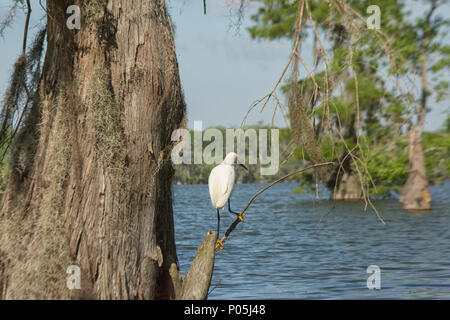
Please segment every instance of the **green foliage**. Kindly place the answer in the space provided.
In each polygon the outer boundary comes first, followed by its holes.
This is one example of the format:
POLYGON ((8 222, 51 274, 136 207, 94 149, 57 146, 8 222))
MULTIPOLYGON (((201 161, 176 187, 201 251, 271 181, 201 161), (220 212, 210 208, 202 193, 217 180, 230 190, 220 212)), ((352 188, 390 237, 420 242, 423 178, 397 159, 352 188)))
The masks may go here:
POLYGON ((436 94, 436 101, 438 102, 448 98, 449 94, 449 84, 447 81, 441 80, 435 85, 433 89, 436 94))
MULTIPOLYGON (((376 187, 371 186, 368 193, 372 196, 383 196, 388 195, 390 191, 399 191, 405 182, 408 176, 408 153, 407 134, 396 136, 389 134, 377 142, 374 136, 370 136, 364 135, 360 137, 360 142, 364 151, 364 156, 367 160, 366 165, 371 178, 370 185, 373 183, 376 187)), ((425 160, 427 173, 427 177, 431 184, 440 184, 450 178, 450 163, 448 160, 450 157, 450 132, 442 131, 436 132, 423 132, 423 146, 425 154, 425 160)), ((335 153, 342 154, 345 150, 342 143, 332 144, 329 138, 321 141, 320 147, 327 160, 335 160, 335 153)), ((298 176, 301 186, 295 192, 308 192, 312 191, 311 185, 313 181, 313 175, 311 173, 298 176)), ((302 160, 302 151, 296 153, 294 157, 299 161, 302 160)), ((361 163, 358 169, 363 172, 364 168, 361 163)), ((356 155, 361 158, 362 154, 359 151, 356 155)), ((330 187, 334 186, 331 180, 330 187)), ((350 149, 353 146, 349 144, 350 149)), ((301 150, 300 146, 297 150, 301 150)))
MULTIPOLYGON (((427 59, 428 74, 440 74, 450 67, 450 46, 442 41, 442 37, 445 37, 449 31, 450 21, 443 18, 439 13, 443 8, 444 1, 430 0, 432 1, 416 1, 417 5, 422 7, 423 11, 418 14, 406 10, 406 1, 399 1, 404 18, 395 25, 395 21, 385 32, 390 35, 394 35, 391 46, 395 54, 395 60, 397 68, 396 72, 405 73, 410 73, 414 72, 420 75, 421 65, 425 56, 427 59)), ((435 85, 433 89, 438 96, 438 100, 442 98, 443 90, 448 90, 448 85, 443 82, 435 85)), ((391 67, 391 72, 393 72, 394 67, 391 67)))
MULTIPOLYGON (((400 191, 408 176, 408 155, 407 134, 397 135, 391 133, 379 140, 374 136, 364 135, 360 137, 361 149, 356 155, 360 157, 364 156, 367 160, 366 164, 371 179, 369 191, 369 196, 386 196, 392 191, 400 191), (372 187, 372 181, 376 187, 372 187)), ((291 136, 290 129, 279 129, 280 145, 280 170, 276 176, 260 176, 259 171, 259 165, 248 165, 249 171, 236 169, 236 180, 241 183, 259 183, 270 182, 283 175, 296 170, 310 159, 301 146, 291 150, 291 136)), ((426 160, 427 175, 431 184, 439 184, 450 178, 450 132, 441 131, 437 132, 423 132, 423 144, 426 160)), ((182 164, 175 166, 175 174, 174 183, 183 184, 206 184, 211 170, 216 164, 209 165, 205 164, 182 164)), ((324 136, 320 143, 320 149, 327 160, 335 160, 336 154, 343 154, 346 150, 342 142, 333 143, 331 136, 324 136)), ((314 180, 313 171, 309 171, 291 177, 286 181, 293 182, 300 182, 300 186, 293 191, 299 193, 310 192, 314 190, 314 180)), ((345 141, 351 149, 354 145, 352 139, 345 141)), ((225 128, 218 128, 225 137, 225 128)), ((361 164, 359 170, 365 170, 361 164)), ((203 147, 210 143, 205 142, 203 147)))
MULTIPOLYGON (((411 1, 393 0, 350 0, 344 1, 363 17, 367 17, 366 9, 370 5, 378 5, 381 9, 381 36, 375 31, 364 32, 350 24, 348 13, 340 11, 334 2, 309 0, 312 18, 328 52, 328 87, 330 91, 327 103, 323 100, 324 70, 315 70, 315 79, 319 87, 319 100, 310 103, 315 88, 313 79, 309 76, 283 87, 283 92, 287 94, 291 90, 300 90, 304 103, 309 105, 308 114, 315 124, 316 138, 319 142, 321 152, 327 160, 343 159, 349 150, 357 145, 356 132, 360 135, 360 148, 355 149, 355 155, 365 160, 358 164, 360 172, 366 168, 377 188, 370 190, 370 194, 384 194, 389 190, 397 190, 407 179, 408 150, 405 135, 405 124, 411 120, 411 105, 416 106, 420 101, 420 95, 398 89, 398 75, 420 75, 423 59, 427 56, 428 72, 437 78, 429 78, 428 95, 432 95, 437 102, 448 97, 449 83, 440 77, 450 65, 450 47, 439 39, 448 32, 449 21, 438 15, 440 2, 436 1, 416 1, 421 5, 429 5, 420 12, 412 12, 411 1), (386 72, 397 77, 390 82, 386 72)), ((262 39, 292 38, 294 34, 294 25, 300 1, 268 0, 253 0, 261 5, 252 19, 255 24, 248 29, 252 37, 262 39)), ((448 152, 446 143, 448 136, 442 133, 425 133, 423 140, 428 174, 432 183, 439 183, 449 177, 447 166, 448 152)), ((310 30, 312 26, 305 11, 301 39, 314 34, 310 30)), ((313 174, 299 176, 303 190, 307 190, 313 179, 313 174)), ((300 161, 309 159, 304 149, 300 146, 294 153, 294 158, 300 161)), ((344 164, 348 170, 356 170, 354 162, 344 164)), ((450 116, 446 123, 447 134, 450 129, 450 116)), ((356 20, 364 29, 365 21, 356 20)), ((306 56, 304 45, 300 55, 306 56)), ((334 175, 327 185, 334 183, 334 175)), ((369 183, 369 175, 365 178, 369 183)), ((345 161, 350 162, 350 156, 345 161)))
POLYGON ((444 124, 444 128, 448 134, 449 132, 450 134, 450 112, 449 112, 445 123, 444 124))
POLYGON ((437 184, 441 184, 450 178, 450 132, 441 131, 436 133, 424 132, 422 137, 425 156, 425 162, 427 173, 427 177, 430 179, 431 183, 437 184))
POLYGON ((262 0, 258 1, 252 0, 255 2, 261 2, 261 5, 258 10, 258 13, 251 17, 257 24, 247 29, 253 38, 264 38, 272 40, 277 38, 288 37, 292 37, 294 30, 294 25, 296 18, 296 14, 298 7, 298 3, 286 0, 262 0))
MULTIPOLYGON (((407 163, 408 165, 408 150, 405 137, 389 140, 387 139, 373 147, 371 139, 361 139, 365 142, 364 147, 367 151, 366 157, 367 161, 367 167, 371 178, 376 187, 375 189, 371 189, 370 195, 385 195, 390 190, 398 190, 405 182, 408 176, 407 163)), ((362 165, 359 170, 363 170, 362 165)))

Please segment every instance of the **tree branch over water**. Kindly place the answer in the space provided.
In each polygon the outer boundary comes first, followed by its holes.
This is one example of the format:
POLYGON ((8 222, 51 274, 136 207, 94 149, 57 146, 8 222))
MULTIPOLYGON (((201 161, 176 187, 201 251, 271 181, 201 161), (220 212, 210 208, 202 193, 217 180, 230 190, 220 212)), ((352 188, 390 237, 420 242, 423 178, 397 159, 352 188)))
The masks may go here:
MULTIPOLYGON (((310 169, 323 166, 332 165, 336 165, 336 162, 324 162, 326 163, 321 163, 313 165, 297 170, 285 175, 274 181, 254 194, 250 199, 247 204, 244 208, 240 213, 241 216, 245 214, 245 211, 249 208, 251 204, 255 199, 257 197, 265 191, 273 186, 278 183, 295 174, 301 173, 310 169)), ((228 228, 225 234, 220 240, 222 244, 226 241, 231 233, 241 221, 238 217, 228 228)), ((216 244, 216 250, 224 248, 217 244, 216 244)))

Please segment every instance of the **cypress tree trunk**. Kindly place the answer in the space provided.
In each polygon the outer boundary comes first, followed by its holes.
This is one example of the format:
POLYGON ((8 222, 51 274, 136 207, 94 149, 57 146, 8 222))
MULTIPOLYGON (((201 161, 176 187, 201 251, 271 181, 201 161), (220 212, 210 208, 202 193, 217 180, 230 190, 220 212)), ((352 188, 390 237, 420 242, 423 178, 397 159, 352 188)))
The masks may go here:
POLYGON ((421 58, 422 62, 421 67, 421 86, 422 94, 420 106, 418 111, 417 124, 410 127, 408 143, 409 141, 409 176, 401 192, 399 201, 402 203, 404 208, 408 210, 431 210, 431 197, 428 180, 426 176, 425 159, 422 144, 422 129, 425 119, 427 98, 428 94, 427 65, 427 57, 425 53, 422 53, 421 58))
MULTIPOLYGON (((47 48, 41 82, 31 111, 17 141, 12 161, 13 171, 1 204, 0 227, 0 297, 8 299, 21 298, 51 299, 56 298, 135 299, 171 299, 183 296, 181 275, 179 275, 174 237, 171 191, 173 171, 170 159, 172 131, 180 126, 185 113, 171 26, 164 1, 93 0, 87 1, 47 0, 47 48), (66 27, 67 7, 74 4, 81 6, 82 30, 70 30, 66 27), (66 288, 66 268, 73 263, 81 267, 81 291, 66 288)), ((209 232, 204 242, 209 255, 201 273, 210 272, 200 285, 207 288, 212 275, 216 234, 209 232)), ((191 277, 195 278, 196 270, 191 270, 191 277)), ((184 288, 185 294, 192 288, 184 288)), ((207 298, 204 294, 195 298, 207 298)))
MULTIPOLYGON (((337 168, 328 183, 329 188, 333 190, 330 199, 335 200, 360 200, 364 198, 361 182, 357 172, 352 167, 352 161, 350 155, 344 159, 341 169, 337 168), (336 178, 339 172, 339 177, 336 178), (337 185, 335 186, 336 181, 337 185)), ((345 138, 352 139, 355 144, 357 143, 357 128, 359 121, 355 112, 351 120, 348 124, 347 132, 345 133, 345 138)))
POLYGON ((339 178, 337 188, 335 193, 334 188, 332 193, 329 199, 336 200, 359 200, 363 199, 363 195, 360 182, 358 177, 356 173, 352 171, 340 174, 341 178, 339 178))

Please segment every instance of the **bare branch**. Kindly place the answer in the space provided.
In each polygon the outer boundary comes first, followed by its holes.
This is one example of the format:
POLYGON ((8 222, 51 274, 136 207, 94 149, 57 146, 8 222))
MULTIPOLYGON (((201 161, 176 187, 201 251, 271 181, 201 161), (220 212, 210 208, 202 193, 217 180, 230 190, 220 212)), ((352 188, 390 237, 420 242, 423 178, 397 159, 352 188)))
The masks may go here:
POLYGON ((29 22, 31 14, 32 8, 31 10, 31 5, 29 0, 26 1, 28 10, 27 9, 27 14, 25 23, 23 39, 22 52, 22 56, 24 56, 25 58, 27 42, 27 38, 29 26, 29 22))
MULTIPOLYGON (((240 213, 241 216, 245 214, 245 211, 249 208, 251 204, 255 199, 258 196, 271 187, 280 182, 291 176, 308 170, 313 168, 325 166, 330 165, 336 165, 336 162, 324 162, 326 163, 315 164, 295 171, 285 175, 278 179, 274 181, 265 187, 260 190, 252 196, 245 207, 240 213)), ((241 221, 238 217, 229 227, 224 235, 220 240, 222 244, 225 242, 231 233, 241 221)), ((220 245, 216 244, 216 249, 220 249, 220 245)))
POLYGON ((178 298, 185 300, 203 300, 207 298, 209 288, 213 273, 215 256, 215 245, 217 238, 217 233, 214 231, 208 231, 203 241, 198 248, 190 269, 183 282, 182 289, 182 295, 178 298))

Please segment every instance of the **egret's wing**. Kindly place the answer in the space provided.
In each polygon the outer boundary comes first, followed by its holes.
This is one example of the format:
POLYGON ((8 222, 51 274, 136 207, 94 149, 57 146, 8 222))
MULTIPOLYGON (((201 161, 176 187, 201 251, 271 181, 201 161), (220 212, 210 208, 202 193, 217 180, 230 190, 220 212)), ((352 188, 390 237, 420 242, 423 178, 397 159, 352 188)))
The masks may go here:
POLYGON ((230 170, 230 166, 225 166, 225 165, 220 167, 220 184, 221 188, 220 189, 223 195, 227 194, 228 190, 229 192, 229 187, 230 183, 229 183, 231 179, 230 175, 232 171, 230 170))
POLYGON ((228 199, 231 194, 233 188, 234 182, 234 172, 230 166, 220 165, 214 168, 211 172, 208 183, 211 199, 213 206, 219 208, 223 208, 228 199))
POLYGON ((226 171, 227 169, 227 179, 226 183, 227 185, 224 193, 226 197, 226 199, 227 201, 230 197, 232 193, 234 187, 235 181, 235 175, 234 168, 231 166, 227 166, 226 171))

